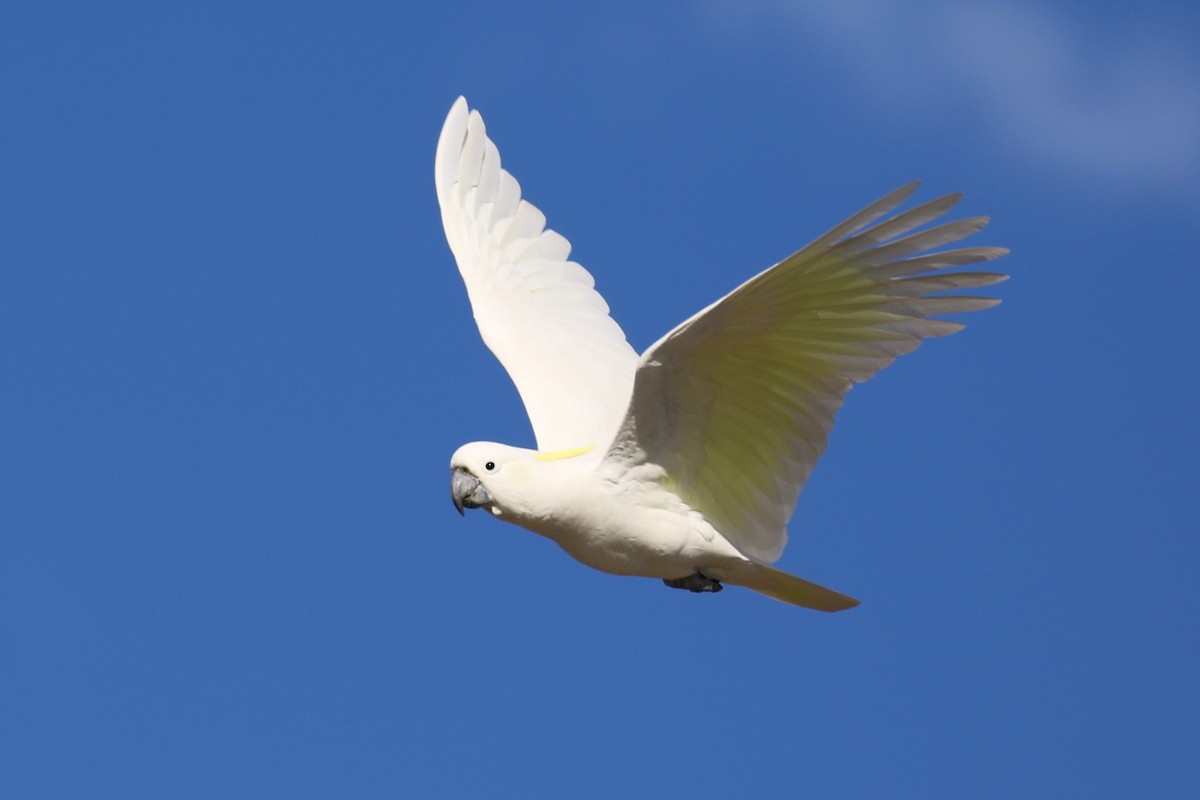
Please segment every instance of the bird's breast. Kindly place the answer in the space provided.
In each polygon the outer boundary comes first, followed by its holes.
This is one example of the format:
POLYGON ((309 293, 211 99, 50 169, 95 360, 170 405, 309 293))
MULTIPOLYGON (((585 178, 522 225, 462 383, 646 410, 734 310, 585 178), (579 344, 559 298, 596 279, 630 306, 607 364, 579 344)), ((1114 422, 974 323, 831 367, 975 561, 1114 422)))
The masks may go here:
POLYGON ((554 541, 575 559, 595 569, 614 574, 669 578, 682 577, 695 571, 694 565, 701 554, 711 546, 711 535, 706 537, 703 520, 656 480, 640 480, 635 476, 621 480, 606 480, 594 474, 587 480, 565 481, 549 493, 556 501, 544 505, 535 513, 511 520, 554 541))

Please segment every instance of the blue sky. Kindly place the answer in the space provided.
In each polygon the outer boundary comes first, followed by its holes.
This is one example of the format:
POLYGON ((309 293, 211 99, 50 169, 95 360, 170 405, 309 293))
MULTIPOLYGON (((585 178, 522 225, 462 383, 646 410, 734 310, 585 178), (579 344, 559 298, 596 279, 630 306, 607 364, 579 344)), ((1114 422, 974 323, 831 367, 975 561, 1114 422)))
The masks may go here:
POLYGON ((1200 790, 1198 523, 1195 209, 1200 198, 1200 13, 1193 4, 742 2, 567 4, 233 3, 7 3, 0 12, 0 376, 0 795, 7 797, 658 797, 668 794, 858 797, 1195 797, 1200 790), (441 230, 432 183, 434 145, 444 114, 459 93, 482 110, 506 164, 587 266, 636 349, 886 191, 921 177, 924 198, 964 189, 963 214, 990 213, 994 223, 972 243, 1011 246, 1002 303, 853 392, 795 515, 782 567, 860 598, 862 607, 834 616, 796 610, 742 590, 702 597, 586 570, 540 538, 475 514, 461 521, 448 498, 448 456, 466 440, 533 441, 514 387, 480 341, 441 230))

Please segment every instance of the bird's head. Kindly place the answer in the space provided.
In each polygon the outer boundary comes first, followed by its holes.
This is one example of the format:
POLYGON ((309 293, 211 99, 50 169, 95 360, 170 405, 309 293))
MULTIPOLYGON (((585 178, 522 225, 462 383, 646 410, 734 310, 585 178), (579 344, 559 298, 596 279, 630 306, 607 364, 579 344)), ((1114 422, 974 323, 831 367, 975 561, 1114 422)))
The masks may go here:
POLYGON ((465 515, 465 508, 484 508, 497 515, 502 501, 515 488, 511 485, 522 480, 524 470, 517 465, 527 462, 530 451, 490 442, 475 442, 459 448, 451 458, 451 493, 454 504, 459 513, 465 515))

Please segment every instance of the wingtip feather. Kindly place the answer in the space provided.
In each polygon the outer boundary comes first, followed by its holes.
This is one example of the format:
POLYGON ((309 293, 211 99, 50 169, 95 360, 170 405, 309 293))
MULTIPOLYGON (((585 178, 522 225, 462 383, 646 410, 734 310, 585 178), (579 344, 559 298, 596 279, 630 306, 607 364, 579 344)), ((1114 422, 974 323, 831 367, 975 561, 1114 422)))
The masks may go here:
POLYGON ((459 157, 467 131, 468 108, 466 98, 460 95, 452 105, 443 124, 437 143, 435 157, 435 181, 440 197, 457 179, 459 164, 459 157))

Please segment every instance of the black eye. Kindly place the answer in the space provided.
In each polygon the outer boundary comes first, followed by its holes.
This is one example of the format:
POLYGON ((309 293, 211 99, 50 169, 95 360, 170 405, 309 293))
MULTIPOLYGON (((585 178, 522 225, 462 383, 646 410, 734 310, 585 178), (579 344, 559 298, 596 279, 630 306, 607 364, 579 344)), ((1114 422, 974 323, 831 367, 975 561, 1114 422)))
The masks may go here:
POLYGON ((485 469, 489 472, 493 471, 497 465, 492 461, 488 461, 485 465, 485 469))

